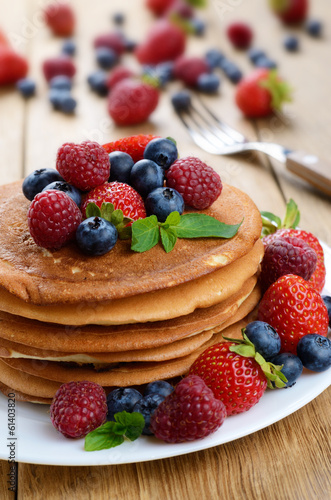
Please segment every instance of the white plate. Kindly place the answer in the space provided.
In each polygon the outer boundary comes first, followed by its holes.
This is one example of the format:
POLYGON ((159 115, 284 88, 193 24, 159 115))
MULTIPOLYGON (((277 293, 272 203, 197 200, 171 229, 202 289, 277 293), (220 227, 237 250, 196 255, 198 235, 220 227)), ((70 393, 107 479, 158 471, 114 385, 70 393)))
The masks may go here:
MULTIPOLYGON (((53 465, 100 465, 133 463, 166 458, 185 454, 209 448, 229 442, 248 435, 268 426, 284 418, 302 407, 314 399, 331 384, 331 369, 326 372, 314 373, 306 371, 292 388, 283 390, 266 391, 259 403, 248 412, 227 418, 221 428, 215 433, 204 439, 195 441, 191 443, 171 444, 164 443, 152 437, 141 437, 133 442, 126 442, 118 447, 108 450, 89 452, 84 451, 84 439, 72 440, 65 438, 53 428, 49 418, 48 406, 25 403, 16 403, 16 425, 15 460, 19 462, 53 465)), ((7 429, 8 416, 7 411, 7 398, 1 394, 0 401, 0 423, 1 427, 0 450, 0 459, 8 460, 10 450, 9 443, 14 440, 9 436, 7 429)), ((323 244, 327 271, 326 285, 323 293, 331 294, 331 249, 323 244)))

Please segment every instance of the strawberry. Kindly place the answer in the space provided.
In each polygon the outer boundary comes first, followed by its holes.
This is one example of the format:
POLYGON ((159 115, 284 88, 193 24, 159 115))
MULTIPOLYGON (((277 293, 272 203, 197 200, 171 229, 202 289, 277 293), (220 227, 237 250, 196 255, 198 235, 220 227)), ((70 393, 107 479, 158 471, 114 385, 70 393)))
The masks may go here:
POLYGON ((271 325, 277 332, 281 339, 281 352, 289 352, 296 354, 297 345, 300 339, 307 334, 312 333, 317 333, 323 336, 327 336, 329 319, 327 309, 320 294, 315 290, 301 277, 294 275, 285 275, 280 278, 270 286, 263 296, 258 309, 258 319, 271 325))
POLYGON ((148 9, 153 12, 154 15, 159 16, 163 15, 175 1, 176 0, 145 0, 145 4, 148 9))
POLYGON ((308 12, 309 4, 308 0, 269 0, 272 9, 275 13, 284 23, 288 24, 292 24, 299 23, 305 20, 307 16, 308 12))
POLYGON ((132 157, 133 161, 136 162, 144 158, 143 154, 146 146, 152 139, 159 137, 151 134, 144 135, 143 133, 139 135, 129 136, 103 145, 103 148, 109 153, 116 151, 120 151, 124 152, 128 154, 132 157))
POLYGON ((69 37, 73 35, 75 26, 75 16, 73 11, 70 5, 64 3, 57 2, 47 5, 44 11, 44 18, 46 23, 53 33, 55 35, 63 37, 69 37))
POLYGON ((156 21, 147 34, 146 38, 135 50, 135 54, 138 60, 142 64, 150 64, 154 65, 163 62, 174 60, 184 53, 186 44, 186 36, 183 30, 168 19, 167 18, 163 18, 156 21))
POLYGON ((290 89, 287 83, 279 78, 276 70, 271 70, 262 68, 256 70, 248 76, 241 80, 237 87, 235 97, 236 103, 240 110, 249 118, 260 118, 270 115, 273 111, 277 111, 281 109, 283 102, 291 100, 290 95, 290 89))
POLYGON ((126 78, 129 78, 134 76, 134 72, 129 68, 126 66, 122 65, 118 65, 112 70, 107 78, 106 83, 109 89, 111 89, 120 81, 126 78))
POLYGON ((6 36, 2 30, 0 30, 0 47, 3 46, 8 47, 9 45, 8 41, 6 36))
POLYGON ((108 98, 108 112, 116 124, 122 126, 134 125, 146 121, 157 106, 159 99, 159 90, 153 86, 137 79, 126 78, 117 83, 114 88, 110 92, 108 98))
POLYGON ((13 84, 27 75, 28 69, 28 64, 25 58, 15 52, 10 48, 4 45, 0 45, 0 85, 4 85, 13 84))

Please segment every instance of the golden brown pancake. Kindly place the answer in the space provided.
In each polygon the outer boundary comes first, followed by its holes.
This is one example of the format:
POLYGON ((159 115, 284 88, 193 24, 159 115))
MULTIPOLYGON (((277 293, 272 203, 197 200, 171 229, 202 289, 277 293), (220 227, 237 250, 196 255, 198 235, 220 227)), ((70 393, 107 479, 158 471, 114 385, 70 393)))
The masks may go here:
POLYGON ((119 241, 111 252, 103 256, 97 257, 85 256, 73 243, 54 252, 50 252, 37 246, 29 234, 27 222, 27 211, 30 203, 21 193, 21 182, 0 186, 0 285, 11 294, 28 303, 41 305, 73 303, 113 300, 177 286, 182 283, 189 282, 233 263, 248 252, 260 236, 261 226, 261 219, 259 211, 249 196, 236 188, 224 184, 222 194, 211 207, 203 212, 214 217, 227 224, 236 224, 243 221, 238 233, 230 240, 218 238, 179 239, 171 252, 167 254, 159 244, 143 254, 134 252, 130 249, 130 241, 119 241))
MULTIPOLYGON (((52 398, 43 398, 36 396, 32 396, 19 391, 15 390, 14 395, 15 393, 15 400, 18 401, 23 402, 27 402, 43 404, 51 404, 52 400, 52 398)), ((1 383, 0 384, 0 390, 6 397, 10 397, 14 390, 5 385, 1 383)))

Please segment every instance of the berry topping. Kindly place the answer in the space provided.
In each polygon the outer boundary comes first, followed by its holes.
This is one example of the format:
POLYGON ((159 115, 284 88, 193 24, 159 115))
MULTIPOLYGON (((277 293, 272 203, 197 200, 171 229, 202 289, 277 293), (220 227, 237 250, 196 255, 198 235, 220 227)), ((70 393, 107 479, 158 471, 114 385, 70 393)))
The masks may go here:
POLYGON ((138 401, 133 408, 133 412, 137 412, 143 415, 145 421, 145 425, 142 434, 147 435, 152 435, 153 433, 150 427, 150 423, 151 417, 154 412, 159 405, 164 401, 165 397, 158 394, 151 394, 147 395, 144 395, 144 397, 138 401))
POLYGON ((194 208, 201 210, 209 207, 218 197, 221 193, 222 189, 222 183, 220 177, 214 170, 199 159, 194 157, 186 157, 175 161, 166 173, 167 185, 176 190, 181 194, 186 204, 194 208))
POLYGON ((108 155, 102 147, 96 142, 85 141, 80 144, 68 143, 63 144, 58 150, 57 154, 56 167, 59 172, 67 182, 84 191, 90 190, 108 180, 110 171, 110 167, 108 155))
POLYGON ((174 390, 158 407, 154 412, 151 419, 151 429, 157 438, 170 443, 178 443, 187 441, 191 441, 205 437, 216 431, 224 422, 226 415, 226 411, 223 403, 214 397, 213 393, 199 376, 193 375, 189 375, 178 383, 174 390))
POLYGON ((248 24, 241 22, 234 22, 229 25, 227 29, 227 35, 229 39, 233 46, 239 49, 247 49, 250 45, 253 37, 253 33, 251 28, 248 24))
POLYGON ((113 181, 117 181, 129 184, 130 178, 131 170, 134 164, 132 157, 126 153, 121 151, 114 151, 109 153, 110 169, 110 173, 109 182, 113 181))
POLYGON ((76 203, 64 192, 52 190, 48 190, 37 194, 34 198, 28 210, 28 224, 30 233, 36 244, 42 247, 52 249, 58 249, 74 238, 77 229, 82 219, 82 215, 76 203))
POLYGON ((244 330, 244 332, 250 341, 254 344, 256 351, 260 353, 266 360, 268 360, 279 353, 281 346, 281 341, 279 336, 275 329, 267 323, 260 321, 255 321, 248 324, 244 330))
POLYGON ((50 168, 42 168, 34 171, 25 178, 22 185, 22 190, 24 195, 28 200, 32 201, 35 195, 42 191, 47 185, 55 181, 63 181, 62 177, 56 169, 50 168))
POLYGON ((81 193, 78 189, 64 181, 54 181, 46 186, 43 190, 43 191, 50 190, 54 190, 61 191, 65 193, 72 198, 75 203, 79 206, 81 205, 82 198, 81 193))
POLYGON ((169 168, 172 163, 178 158, 178 152, 177 147, 174 141, 167 138, 157 138, 150 141, 147 145, 144 151, 144 158, 152 160, 159 165, 165 170, 169 168))
POLYGON ((321 372, 331 368, 331 341, 326 337, 316 334, 307 334, 299 340, 297 347, 297 354, 305 368, 315 372, 321 372))
POLYGON ((130 183, 140 194, 144 198, 152 191, 157 188, 163 186, 164 178, 164 172, 163 168, 153 161, 147 159, 143 159, 134 164, 131 171, 130 183))
POLYGON ((145 200, 145 206, 147 215, 156 215, 159 222, 165 222, 168 216, 172 212, 177 211, 180 215, 183 213, 185 205, 183 198, 179 192, 171 188, 167 187, 159 187, 149 193, 145 200))
POLYGON ((303 365, 299 357, 291 353, 282 353, 272 358, 271 361, 274 365, 282 366, 281 371, 287 380, 285 387, 292 387, 301 374, 303 370, 303 365))
POLYGON ((76 241, 80 249, 85 253, 89 255, 98 256, 103 255, 111 250, 116 244, 118 237, 118 233, 114 224, 100 217, 91 217, 84 220, 78 227, 76 233, 76 241))
POLYGON ((136 162, 143 159, 144 150, 149 142, 158 136, 147 134, 140 134, 126 137, 103 145, 103 148, 109 153, 116 151, 122 151, 126 153, 131 156, 134 162, 136 162))
POLYGON ((80 382, 72 382, 61 385, 54 397, 50 409, 50 416, 54 427, 66 437, 71 438, 80 438, 85 436, 90 432, 100 426, 106 420, 107 408, 105 391, 101 386, 95 383, 86 381, 80 382))
POLYGON ((174 388, 169 382, 161 380, 156 380, 158 381, 151 382, 146 386, 144 392, 144 396, 146 396, 152 394, 157 394, 165 398, 166 397, 173 392, 174 388))
POLYGON ((114 414, 124 411, 131 413, 135 405, 142 397, 141 393, 135 389, 131 388, 117 388, 110 392, 107 397, 107 402, 108 410, 107 421, 114 421, 114 414))

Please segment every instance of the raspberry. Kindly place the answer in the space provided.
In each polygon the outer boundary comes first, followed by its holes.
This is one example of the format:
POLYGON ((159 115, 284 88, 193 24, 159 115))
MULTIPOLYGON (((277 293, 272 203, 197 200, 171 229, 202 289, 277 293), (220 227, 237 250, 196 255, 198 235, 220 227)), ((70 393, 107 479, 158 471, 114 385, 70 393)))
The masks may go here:
POLYGON ((172 188, 177 190, 183 197, 186 204, 194 208, 202 210, 208 208, 218 197, 221 193, 222 189, 222 183, 218 174, 210 167, 197 158, 193 157, 186 157, 175 161, 166 173, 167 179, 167 185, 172 188))
POLYGON ((264 256, 262 262, 261 278, 262 288, 265 290, 280 277, 287 274, 294 274, 301 277, 306 281, 310 279, 316 268, 317 261, 317 257, 316 253, 307 243, 300 239, 295 237, 282 237, 275 240, 266 246, 264 256))
POLYGON ((190 375, 180 381, 173 392, 159 405, 152 415, 150 427, 156 437, 166 442, 175 443, 191 441, 205 437, 217 430, 225 420, 226 414, 226 410, 224 404, 219 400, 215 398, 212 390, 208 388, 202 379, 196 375, 190 375))
POLYGON ((66 37, 72 36, 75 26, 75 16, 73 11, 70 5, 58 2, 54 2, 46 6, 44 13, 45 22, 49 27, 52 31, 54 35, 66 37))
POLYGON ((121 55, 125 50, 125 39, 120 31, 116 31, 98 35, 94 40, 94 48, 105 47, 114 50, 116 54, 121 55))
POLYGON ((130 136, 122 138, 116 141, 111 142, 103 145, 103 148, 109 153, 116 151, 121 151, 126 153, 130 155, 135 163, 143 158, 145 148, 150 141, 155 138, 160 137, 150 134, 140 134, 138 135, 130 136))
POLYGON ((247 49, 250 45, 253 37, 253 33, 250 27, 245 23, 240 22, 236 22, 229 25, 227 29, 227 34, 229 39, 233 46, 239 49, 247 49))
POLYGON ((31 204, 28 211, 28 224, 30 233, 36 244, 42 247, 52 249, 58 249, 74 238, 76 230, 82 220, 82 215, 76 203, 65 193, 61 191, 51 190, 46 190, 36 195, 31 204))
POLYGON ((101 208, 102 202, 109 202, 113 204, 115 209, 121 209, 125 217, 131 218, 134 220, 145 218, 146 214, 144 203, 139 193, 127 184, 115 181, 110 183, 106 183, 97 187, 88 193, 83 201, 81 208, 84 217, 86 217, 86 208, 89 203, 94 203, 101 208))
POLYGON ((80 144, 68 143, 63 144, 59 149, 57 153, 56 168, 62 176, 67 182, 84 191, 90 190, 102 184, 108 180, 110 172, 110 165, 108 155, 102 146, 95 142, 85 141, 80 144))
POLYGON ((62 55, 60 56, 52 57, 45 60, 42 67, 45 78, 48 82, 53 78, 60 75, 64 75, 72 79, 76 72, 76 68, 71 58, 66 55, 62 55))
POLYGON ((90 432, 100 426, 105 422, 107 413, 107 403, 105 391, 99 384, 87 381, 81 381, 79 382, 71 382, 61 385, 54 397, 50 409, 50 416, 53 426, 66 437, 71 438, 80 438, 85 436, 90 432))
POLYGON ((209 65, 205 59, 201 57, 193 56, 181 56, 176 60, 174 65, 173 72, 174 77, 179 79, 189 86, 196 86, 198 79, 201 74, 209 73, 210 69, 209 65))

